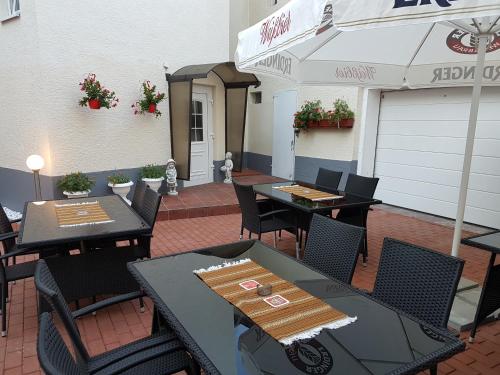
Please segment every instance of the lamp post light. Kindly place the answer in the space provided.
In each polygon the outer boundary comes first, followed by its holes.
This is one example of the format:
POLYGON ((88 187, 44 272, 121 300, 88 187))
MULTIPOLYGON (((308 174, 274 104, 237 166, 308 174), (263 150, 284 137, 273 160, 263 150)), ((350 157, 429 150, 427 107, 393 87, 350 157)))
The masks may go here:
POLYGON ((31 155, 26 159, 26 164, 29 169, 33 171, 34 177, 34 185, 36 198, 37 202, 42 200, 40 180, 39 171, 45 166, 45 162, 42 156, 38 155, 31 155))

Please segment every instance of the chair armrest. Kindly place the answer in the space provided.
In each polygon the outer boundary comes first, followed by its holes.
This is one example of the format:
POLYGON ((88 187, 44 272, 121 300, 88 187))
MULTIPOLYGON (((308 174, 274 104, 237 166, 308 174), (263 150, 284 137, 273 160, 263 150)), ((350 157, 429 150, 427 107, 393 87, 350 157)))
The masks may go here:
POLYGON ((22 249, 16 248, 16 249, 0 256, 0 261, 3 260, 13 257, 24 255, 26 253, 30 251, 30 249, 22 249))
POLYGON ((117 362, 115 362, 104 368, 99 371, 99 374, 113 375, 118 374, 122 374, 123 372, 139 365, 169 354, 182 350, 185 350, 181 343, 177 340, 172 340, 145 351, 133 354, 117 362))
POLYGON ((283 213, 288 213, 292 212, 288 209, 281 209, 272 211, 259 215, 259 217, 260 219, 265 218, 269 216, 272 216, 283 213))
POLYGON ((0 241, 1 241, 18 237, 19 233, 18 231, 13 231, 15 232, 12 232, 0 234, 0 241))
POLYGON ((89 314, 106 307, 119 303, 124 302, 135 299, 146 295, 141 291, 136 291, 138 292, 133 292, 119 295, 112 297, 106 299, 87 306, 72 312, 73 318, 77 319, 85 315, 89 314))

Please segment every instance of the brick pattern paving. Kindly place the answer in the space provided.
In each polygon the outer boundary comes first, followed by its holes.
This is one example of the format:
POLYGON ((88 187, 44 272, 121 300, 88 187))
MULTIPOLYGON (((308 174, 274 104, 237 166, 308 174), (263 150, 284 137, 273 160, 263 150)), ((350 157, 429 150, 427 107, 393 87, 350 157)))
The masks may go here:
MULTIPOLYGON (((11 301, 8 305, 9 311, 9 330, 7 338, 0 338, 0 374, 40 374, 36 353, 37 316, 34 284, 32 278, 11 285, 11 301)), ((353 284, 359 288, 371 289, 376 273, 381 245, 384 237, 389 236, 446 252, 451 248, 452 229, 413 218, 399 215, 376 208, 369 216, 369 259, 367 267, 362 267, 360 261, 355 273, 353 284)), ((155 229, 153 244, 153 255, 157 256, 188 251, 194 249, 238 240, 240 220, 239 214, 218 216, 159 222, 155 229)), ((92 356, 147 335, 151 328, 152 306, 148 299, 146 313, 139 313, 138 302, 129 302, 98 312, 97 316, 89 316, 78 321, 86 344, 92 356)), ((467 344, 467 350, 440 365, 439 374, 470 375, 489 375, 500 373, 500 322, 493 322, 480 327, 474 344, 467 344)), ((464 276, 476 281, 482 280, 487 262, 487 254, 474 249, 463 246, 460 254, 466 261, 464 276)), ((278 244, 279 248, 292 255, 294 247, 293 238, 287 235, 278 244)), ((272 244, 272 234, 262 236, 265 242, 272 244)), ((462 334, 463 339, 467 339, 467 334, 462 334)))

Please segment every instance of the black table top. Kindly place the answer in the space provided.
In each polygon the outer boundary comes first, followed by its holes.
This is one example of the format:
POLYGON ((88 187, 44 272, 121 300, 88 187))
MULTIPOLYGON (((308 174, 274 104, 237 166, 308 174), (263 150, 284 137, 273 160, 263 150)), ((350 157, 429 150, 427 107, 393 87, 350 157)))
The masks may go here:
POLYGON ((333 209, 350 208, 366 208, 372 205, 379 204, 383 202, 376 199, 358 196, 343 192, 329 189, 304 182, 298 181, 289 181, 267 184, 258 184, 253 186, 255 192, 261 195, 275 200, 302 211, 309 213, 329 211, 333 209), (272 187, 281 186, 293 185, 296 184, 334 194, 343 196, 343 198, 330 201, 326 201, 314 202, 304 198, 298 197, 286 192, 274 188, 272 187))
POLYGON ((55 245, 63 243, 75 241, 117 237, 128 235, 142 234, 150 230, 150 226, 126 203, 118 195, 95 197, 67 200, 61 200, 37 202, 27 202, 25 206, 18 239, 18 247, 23 248, 31 248, 55 245), (78 203, 99 201, 102 208, 114 222, 92 225, 59 228, 54 204, 78 203))
POLYGON ((500 253, 500 229, 495 231, 491 232, 485 234, 477 235, 463 239, 461 242, 464 244, 495 253, 500 253))
POLYGON ((174 329, 184 343, 209 374, 240 375, 271 374, 376 374, 417 372, 464 349, 464 344, 458 339, 379 303, 370 297, 342 283, 329 279, 298 261, 257 241, 243 241, 235 243, 194 252, 129 263, 129 269, 155 303, 160 312, 174 329), (285 347, 270 337, 232 305, 214 292, 194 274, 193 270, 221 264, 225 261, 249 258, 270 270, 280 277, 292 282, 339 310, 353 317, 357 315, 358 321, 336 330, 324 330, 314 339, 285 347))

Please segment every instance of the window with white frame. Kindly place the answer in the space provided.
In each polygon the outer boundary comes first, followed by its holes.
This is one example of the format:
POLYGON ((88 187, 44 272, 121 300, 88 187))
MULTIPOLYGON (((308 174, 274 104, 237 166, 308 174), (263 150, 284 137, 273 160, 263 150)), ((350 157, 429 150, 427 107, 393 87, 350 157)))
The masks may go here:
POLYGON ((19 15, 20 11, 20 7, 19 0, 7 0, 8 4, 8 10, 9 16, 14 16, 19 15))

